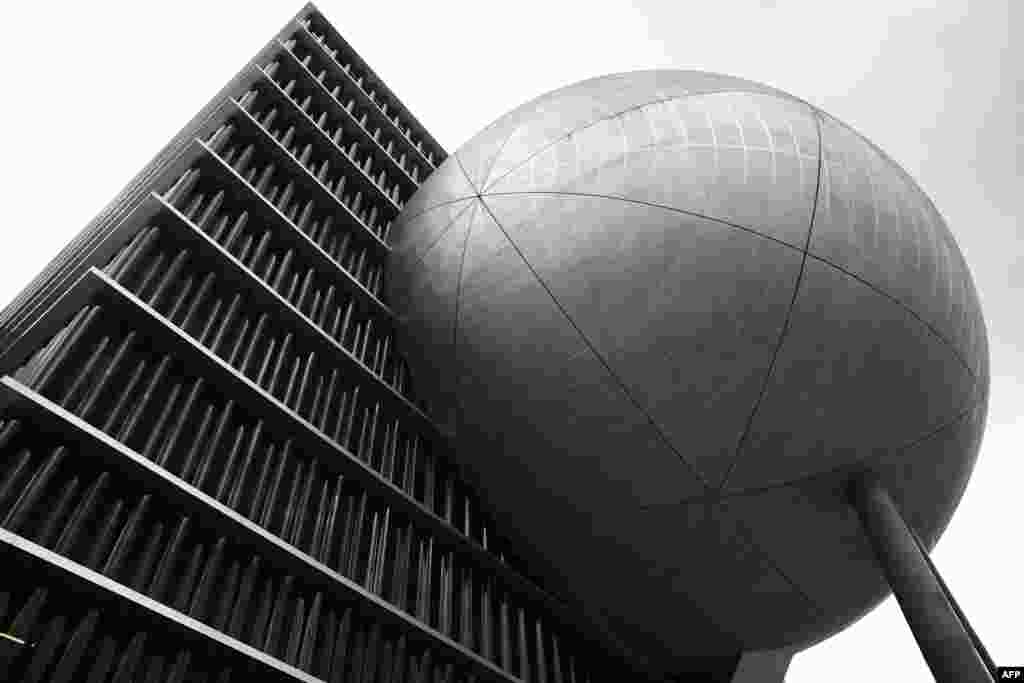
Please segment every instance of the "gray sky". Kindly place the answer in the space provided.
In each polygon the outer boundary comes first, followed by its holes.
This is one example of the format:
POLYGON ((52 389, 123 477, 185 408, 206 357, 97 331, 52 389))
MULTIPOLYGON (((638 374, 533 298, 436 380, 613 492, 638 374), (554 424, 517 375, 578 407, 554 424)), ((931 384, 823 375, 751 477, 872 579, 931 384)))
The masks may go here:
MULTIPOLYGON (((601 1, 426 2, 322 0, 318 6, 450 152, 503 112, 545 91, 603 73, 652 68, 708 69, 760 81, 795 94, 853 125, 906 168, 943 211, 972 269, 987 319, 992 357, 992 387, 989 421, 978 466, 960 508, 933 556, 997 664, 1024 664, 1024 597, 1019 572, 1024 560, 1019 499, 1024 422, 1024 328, 1020 298, 1024 283, 1024 250, 1021 246, 1024 142, 1024 48, 1009 39, 1024 28, 1024 9, 1014 0, 878 1, 716 0, 712 2, 601 1)), ((301 7, 301 3, 240 1, 48 3, 46 14, 28 2, 5 7, 6 54, 0 122, 4 137, 3 187, 8 201, 0 250, 0 303, 6 303, 91 219, 207 100, 301 7)), ((880 680, 923 682, 932 680, 894 601, 890 600, 845 632, 796 657, 787 678, 790 683, 880 680)))

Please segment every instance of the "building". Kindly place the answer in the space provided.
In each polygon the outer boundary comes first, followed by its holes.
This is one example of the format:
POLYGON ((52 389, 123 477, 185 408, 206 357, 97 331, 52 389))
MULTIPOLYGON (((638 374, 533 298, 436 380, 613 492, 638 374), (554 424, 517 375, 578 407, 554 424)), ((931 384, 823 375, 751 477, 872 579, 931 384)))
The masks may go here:
POLYGON ((967 263, 931 199, 893 159, 841 121, 793 95, 741 78, 703 71, 659 69, 594 76, 544 93, 501 116, 459 146, 419 189, 394 225, 389 291, 411 367, 462 464, 535 567, 550 567, 548 586, 601 610, 627 644, 671 678, 731 669, 735 655, 800 650, 845 628, 894 592, 930 668, 944 682, 991 681, 995 669, 926 556, 952 516, 974 465, 984 427, 989 378, 985 323, 967 263))
POLYGON ((394 320, 382 294, 390 223, 421 181, 446 157, 442 148, 313 5, 306 5, 0 315, 0 545, 6 580, 0 591, 0 668, 23 680, 162 680, 431 681, 621 681, 626 662, 605 634, 537 584, 446 454, 446 444, 415 395, 406 366, 392 340, 394 320))
MULTIPOLYGON (((0 590, 0 673, 24 681, 227 681, 255 675, 256 680, 582 683, 665 679, 621 638, 623 630, 537 562, 522 536, 504 529, 418 395, 395 335, 397 323, 384 295, 392 220, 447 154, 311 3, 282 29, 0 316, 0 551, 6 580, 0 590)), ((874 478, 856 480, 851 496, 934 673, 944 680, 990 680, 994 666, 927 558, 927 550, 874 478)), ((670 678, 681 681, 782 681, 790 652, 702 652, 702 609, 671 622, 683 663, 670 678)))

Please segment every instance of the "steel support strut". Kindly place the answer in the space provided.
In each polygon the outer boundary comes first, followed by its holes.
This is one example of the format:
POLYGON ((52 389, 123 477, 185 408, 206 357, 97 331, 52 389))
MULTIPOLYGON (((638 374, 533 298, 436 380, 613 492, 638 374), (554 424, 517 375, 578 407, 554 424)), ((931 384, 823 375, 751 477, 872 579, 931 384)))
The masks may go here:
POLYGON ((877 558, 927 663, 938 683, 992 683, 995 679, 987 655, 957 607, 912 529, 907 524, 876 473, 866 472, 855 477, 850 486, 850 500, 857 512, 877 558))

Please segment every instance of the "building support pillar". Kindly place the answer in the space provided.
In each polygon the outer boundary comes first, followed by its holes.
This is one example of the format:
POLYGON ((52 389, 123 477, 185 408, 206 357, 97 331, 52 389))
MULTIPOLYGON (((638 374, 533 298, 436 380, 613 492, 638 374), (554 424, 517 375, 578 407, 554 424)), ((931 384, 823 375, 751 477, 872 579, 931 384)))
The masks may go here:
POLYGON ((929 667, 938 683, 992 683, 995 679, 995 670, 987 654, 949 593, 915 533, 905 521, 875 472, 865 472, 855 477, 850 486, 850 500, 857 512, 877 558, 929 667))

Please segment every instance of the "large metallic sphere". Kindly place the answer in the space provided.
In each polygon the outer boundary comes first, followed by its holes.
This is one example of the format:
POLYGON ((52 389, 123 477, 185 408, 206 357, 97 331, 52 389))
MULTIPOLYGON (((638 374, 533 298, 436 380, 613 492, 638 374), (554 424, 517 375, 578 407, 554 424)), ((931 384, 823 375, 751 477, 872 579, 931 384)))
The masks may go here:
POLYGON ((404 321, 415 380, 504 529, 516 536, 555 585, 605 622, 631 647, 667 671, 689 656, 809 644, 842 628, 876 605, 888 590, 854 514, 840 495, 843 484, 858 467, 875 467, 929 549, 944 529, 965 487, 981 439, 989 384, 984 322, 968 268, 937 210, 905 171, 854 130, 801 100, 757 83, 706 73, 656 70, 595 78, 546 94, 497 120, 452 155, 415 195, 397 222, 391 301, 404 321))

